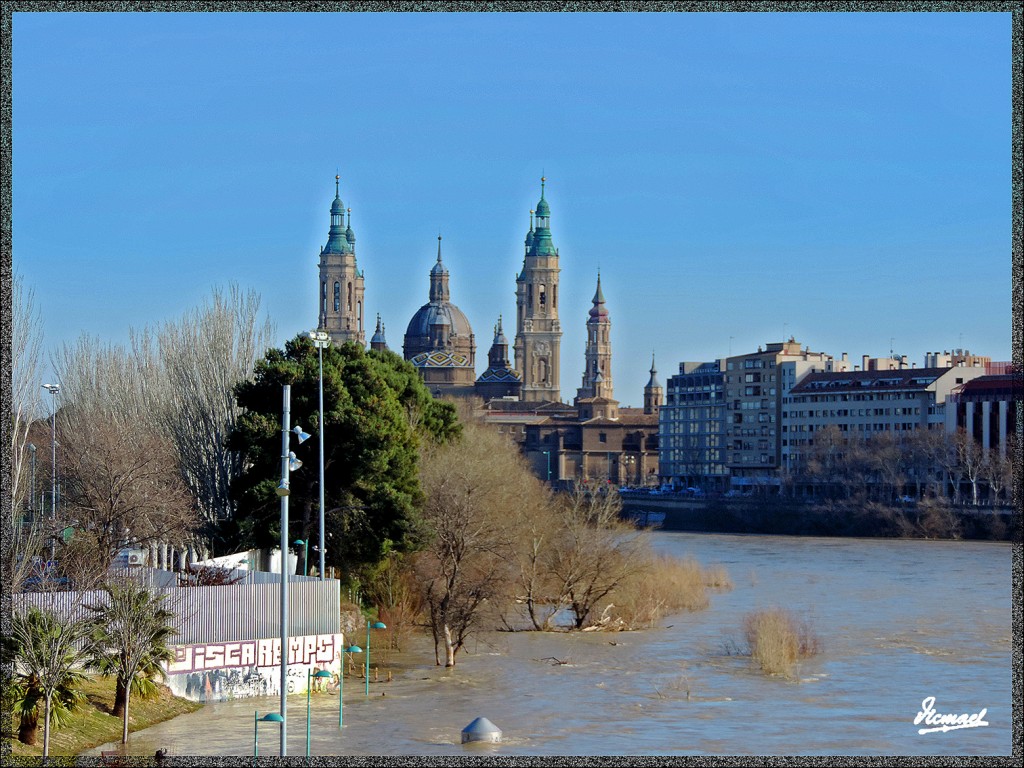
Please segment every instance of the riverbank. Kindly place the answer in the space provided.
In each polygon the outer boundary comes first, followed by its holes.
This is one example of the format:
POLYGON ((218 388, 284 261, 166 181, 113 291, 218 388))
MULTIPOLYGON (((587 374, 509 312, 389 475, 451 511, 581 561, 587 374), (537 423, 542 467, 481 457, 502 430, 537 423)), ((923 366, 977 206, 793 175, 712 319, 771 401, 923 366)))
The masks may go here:
POLYGON ((1021 537, 1021 516, 1011 510, 982 507, 953 506, 945 502, 929 500, 903 505, 890 505, 871 502, 838 500, 813 502, 779 497, 731 499, 699 499, 678 497, 622 494, 623 515, 640 520, 661 519, 659 527, 665 530, 696 532, 869 538, 909 538, 1019 541, 1021 537))
MULTIPOLYGON (((88 680, 81 688, 87 699, 70 714, 68 724, 58 729, 50 729, 50 757, 66 756, 72 757, 99 745, 120 740, 123 726, 122 718, 111 714, 115 696, 115 682, 113 678, 94 677, 88 680)), ((203 705, 173 696, 167 687, 160 685, 156 697, 149 699, 133 696, 129 708, 129 730, 133 733, 174 718, 201 709, 203 705)), ((42 723, 38 728, 36 745, 26 745, 16 739, 18 719, 12 717, 12 725, 15 735, 11 742, 12 763, 16 765, 37 765, 42 754, 43 734, 42 723)), ((51 760, 54 765, 61 764, 59 760, 51 760)))

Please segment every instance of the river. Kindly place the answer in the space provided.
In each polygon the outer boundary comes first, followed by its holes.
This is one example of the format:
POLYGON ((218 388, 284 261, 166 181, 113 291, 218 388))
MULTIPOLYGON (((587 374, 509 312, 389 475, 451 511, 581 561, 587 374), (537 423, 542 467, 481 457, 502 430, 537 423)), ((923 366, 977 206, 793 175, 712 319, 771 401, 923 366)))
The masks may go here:
MULTIPOLYGON (((624 633, 484 633, 460 654, 452 671, 434 667, 430 640, 418 637, 400 659, 395 683, 374 683, 367 698, 360 681, 346 681, 343 736, 338 729, 337 696, 313 696, 312 754, 368 755, 1011 755, 1012 548, 1006 543, 825 538, 656 532, 652 538, 658 551, 726 567, 735 586, 730 592, 713 592, 708 610, 667 617, 658 629, 624 633), (754 609, 783 607, 808 620, 824 644, 822 653, 802 663, 792 679, 765 676, 752 668, 749 658, 727 652, 742 643, 743 616, 754 609), (986 726, 919 734, 914 719, 929 696, 939 714, 984 714, 986 726), (481 715, 504 731, 500 744, 460 744, 461 729, 481 715)), ((253 710, 274 711, 279 699, 263 698, 208 704, 201 710, 132 735, 128 753, 146 755, 165 747, 171 754, 252 755, 253 710)), ((289 699, 289 755, 305 754, 305 698, 289 699)), ((269 723, 260 729, 260 754, 277 755, 278 733, 269 723)))

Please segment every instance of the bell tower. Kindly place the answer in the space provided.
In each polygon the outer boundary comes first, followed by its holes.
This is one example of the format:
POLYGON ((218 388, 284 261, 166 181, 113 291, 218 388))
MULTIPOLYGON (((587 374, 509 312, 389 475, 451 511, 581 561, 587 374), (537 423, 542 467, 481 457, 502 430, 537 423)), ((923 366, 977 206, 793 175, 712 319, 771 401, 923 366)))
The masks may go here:
POLYGON ((527 235, 523 269, 517 280, 517 329, 514 347, 516 367, 522 374, 522 401, 560 401, 560 349, 561 331, 558 313, 559 254, 552 241, 550 226, 550 207, 544 196, 545 177, 541 177, 541 197, 537 205, 535 223, 531 212, 531 226, 527 235))
POLYGON ((587 341, 585 352, 585 368, 582 380, 582 386, 578 389, 577 400, 585 398, 613 398, 613 387, 611 365, 612 350, 610 337, 611 323, 601 286, 600 273, 598 273, 596 290, 586 325, 587 341))
POLYGON ((329 237, 326 245, 321 248, 319 264, 319 307, 318 328, 327 331, 334 345, 353 341, 365 346, 364 317, 364 275, 357 267, 355 252, 355 236, 351 227, 351 209, 347 209, 348 221, 346 226, 345 218, 346 210, 340 196, 340 176, 336 176, 336 196, 331 206, 329 237))

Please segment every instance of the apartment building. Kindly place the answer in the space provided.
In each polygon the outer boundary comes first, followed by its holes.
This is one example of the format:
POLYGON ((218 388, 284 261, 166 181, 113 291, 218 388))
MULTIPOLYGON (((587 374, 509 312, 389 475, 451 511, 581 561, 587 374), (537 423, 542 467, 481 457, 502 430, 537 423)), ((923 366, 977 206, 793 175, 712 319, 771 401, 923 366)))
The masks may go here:
POLYGON ((725 463, 730 475, 730 486, 740 489, 781 485, 779 471, 782 466, 782 415, 784 397, 809 374, 849 369, 849 361, 845 353, 837 362, 831 355, 803 348, 792 336, 787 342, 768 344, 756 352, 727 358, 724 375, 725 411, 725 463))
POLYGON ((836 426, 847 440, 864 439, 885 433, 906 433, 914 430, 946 428, 946 404, 952 393, 985 374, 985 367, 955 367, 884 369, 808 373, 783 396, 780 438, 783 467, 789 473, 797 470, 808 447, 814 444, 814 433, 829 426, 836 426))
POLYGON ((729 473, 725 463, 725 378, 726 360, 720 359, 712 362, 684 362, 679 364, 679 373, 668 378, 664 402, 659 412, 659 465, 661 481, 677 488, 699 487, 708 492, 728 490, 729 473))
POLYGON ((1019 421, 1019 404, 1024 398, 1024 388, 1020 374, 1011 373, 997 375, 984 375, 967 381, 948 395, 945 415, 947 431, 951 433, 961 428, 967 430, 985 450, 993 450, 1005 457, 1011 440, 1017 433, 1019 421))

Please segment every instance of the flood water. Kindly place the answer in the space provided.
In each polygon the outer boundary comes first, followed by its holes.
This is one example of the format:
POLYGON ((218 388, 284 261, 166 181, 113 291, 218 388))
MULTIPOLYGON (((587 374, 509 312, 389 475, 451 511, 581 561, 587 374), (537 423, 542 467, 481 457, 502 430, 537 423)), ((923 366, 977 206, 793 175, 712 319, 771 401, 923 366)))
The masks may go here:
MULTIPOLYGON (((397 662, 402 682, 373 684, 367 699, 361 680, 346 680, 343 735, 338 728, 338 697, 323 694, 312 697, 312 754, 391 755, 895 755, 918 754, 971 755, 1011 754, 1012 546, 1002 543, 842 539, 656 532, 653 537, 656 550, 726 567, 735 586, 730 592, 713 592, 708 610, 668 617, 657 630, 623 633, 486 633, 460 654, 454 670, 434 667, 431 641, 418 637, 397 662), (823 653, 802 663, 793 679, 768 677, 753 669, 749 659, 726 652, 743 644, 742 619, 750 610, 782 606, 807 619, 823 642, 823 653), (934 710, 941 714, 985 713, 986 726, 920 735, 914 721, 925 697, 935 697, 934 710), (460 730, 481 715, 504 731, 499 745, 460 744, 460 730)), ((165 747, 171 754, 252 755, 253 710, 274 711, 280 700, 265 698, 208 704, 201 710, 132 735, 129 753, 146 755, 165 747)), ((305 697, 289 698, 289 755, 305 754, 305 697)), ((278 731, 268 723, 260 729, 260 754, 278 754, 278 731)))

